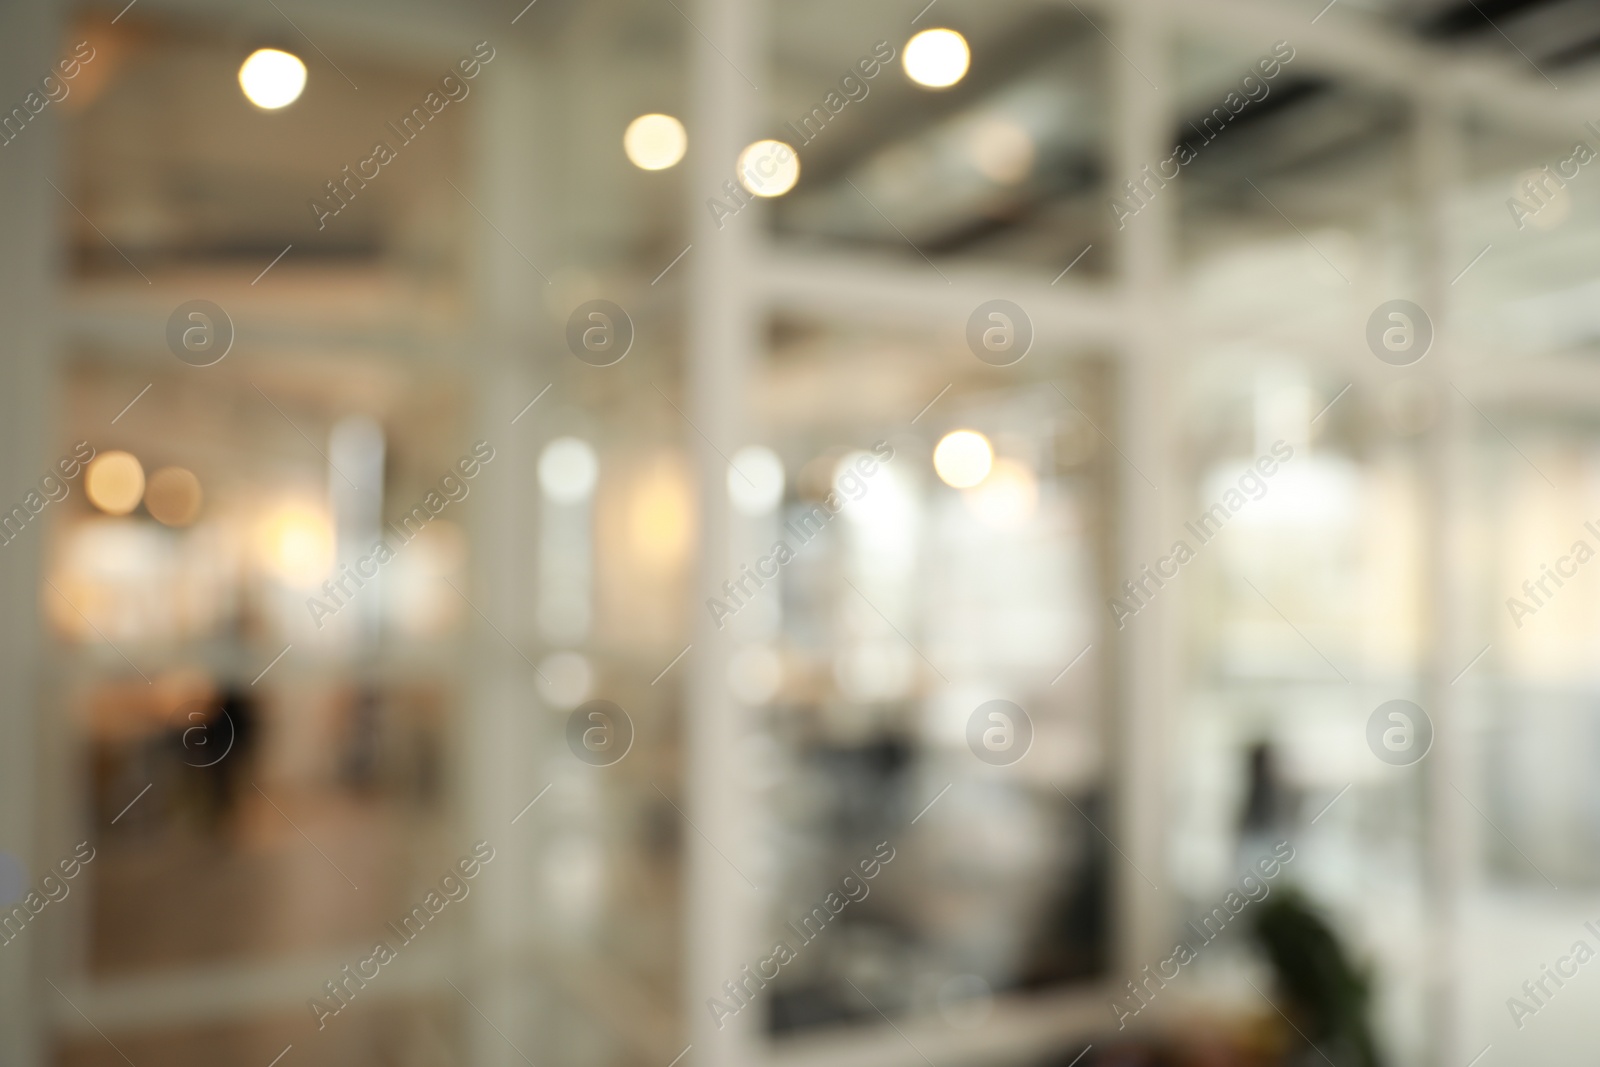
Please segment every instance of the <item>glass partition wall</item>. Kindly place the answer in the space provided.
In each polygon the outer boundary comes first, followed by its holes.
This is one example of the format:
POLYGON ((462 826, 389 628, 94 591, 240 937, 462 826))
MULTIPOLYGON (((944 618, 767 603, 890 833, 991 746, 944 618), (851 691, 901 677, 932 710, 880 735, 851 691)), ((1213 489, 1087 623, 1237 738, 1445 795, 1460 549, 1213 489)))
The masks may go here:
POLYGON ((1108 812, 1104 597, 1113 495, 1111 457, 1093 425, 1108 425, 1106 363, 1037 346, 1026 374, 976 364, 962 342, 936 334, 778 320, 753 390, 765 439, 795 483, 767 511, 751 515, 738 468, 727 475, 736 510, 734 544, 759 572, 777 571, 727 618, 732 685, 757 716, 750 752, 762 789, 769 940, 807 936, 805 956, 784 967, 768 996, 766 1029, 783 1038, 891 1016, 936 1016, 955 1026, 986 1022, 994 995, 1054 989, 1103 977, 1109 958, 1106 844, 1094 828, 1108 812), (806 925, 840 873, 886 857, 881 879, 848 883, 860 897, 822 940, 806 925), (986 438, 993 468, 980 486, 962 489, 965 442, 983 464, 986 438), (800 390, 829 399, 823 420, 792 405, 800 390), (865 374, 893 386, 866 389, 865 374))
MULTIPOLYGON (((1406 98, 1331 69, 1297 39, 1255 48, 1197 31, 1178 42, 1179 130, 1201 128, 1211 135, 1182 178, 1178 228, 1183 336, 1184 412, 1172 439, 1183 455, 1183 538, 1196 552, 1177 580, 1184 604, 1183 677, 1172 763, 1175 783, 1169 857, 1178 921, 1208 932, 1210 915, 1264 855, 1293 856, 1258 891, 1263 901, 1304 888, 1332 915, 1352 954, 1381 976, 1375 991, 1381 1043, 1405 1062, 1417 1062, 1427 1043, 1427 792, 1420 768, 1377 760, 1365 741, 1369 715, 1390 701, 1422 702, 1429 633, 1425 558, 1430 475, 1425 440, 1436 395, 1424 368, 1381 363, 1362 341, 1363 319, 1392 295, 1424 293, 1423 214, 1418 208, 1411 148, 1418 124, 1406 98)), ((1272 1016, 1252 938, 1204 942, 1176 993, 1272 1016)))
POLYGON ((787 197, 701 217, 691 254, 690 339, 704 366, 690 372, 706 519, 723 530, 702 540, 698 633, 686 677, 701 720, 688 730, 689 817, 704 834, 689 842, 691 901, 685 999, 694 1050, 707 1063, 917 1063, 927 1049, 967 1057, 1043 1054, 1097 1028, 1128 910, 1114 889, 1134 873, 1115 858, 1133 847, 1118 830, 1117 642, 1105 611, 1127 490, 1126 381, 1114 338, 1111 219, 1100 210, 1110 167, 1106 45, 1083 14, 1049 4, 948 5, 926 24, 956 28, 974 45, 970 78, 942 93, 912 85, 901 66, 916 11, 849 18, 827 9, 707 10, 716 25, 751 32, 728 56, 769 55, 765 70, 734 61, 701 70, 704 185, 719 188, 732 150, 766 136, 798 147, 799 181, 787 197))
POLYGON ((1458 284, 1461 355, 1457 385, 1467 399, 1459 445, 1472 476, 1462 490, 1461 521, 1468 532, 1465 629, 1478 663, 1461 680, 1464 733, 1458 783, 1467 801, 1462 836, 1463 1011, 1477 1046, 1515 1042, 1521 1056, 1564 1058, 1580 1045, 1583 1013, 1541 991, 1522 987, 1588 938, 1598 898, 1589 863, 1595 833, 1589 787, 1573 772, 1592 750, 1592 581, 1585 566, 1595 546, 1592 476, 1595 337, 1588 263, 1576 249, 1592 244, 1597 204, 1594 190, 1571 178, 1594 136, 1581 122, 1533 129, 1480 109, 1462 117, 1461 134, 1467 176, 1456 211, 1471 244, 1494 247, 1458 284))
MULTIPOLYGON (((981 149, 955 148, 983 108, 962 99, 886 143, 812 149, 822 176, 775 206, 769 232, 731 243, 723 276, 708 267, 690 313, 708 319, 736 265, 752 268, 740 330, 704 355, 757 398, 786 349, 811 353, 820 380, 830 345, 771 313, 833 311, 871 324, 932 322, 952 342, 984 301, 1009 298, 1077 350, 1104 356, 1109 392, 1096 433, 1107 473, 1095 509, 1106 518, 1100 614, 1084 631, 1100 660, 1084 701, 1106 701, 1104 821, 1097 819, 1111 923, 1104 968, 1064 978, 1044 1026, 1038 987, 975 966, 966 987, 994 995, 993 1006, 952 1013, 932 983, 946 974, 935 945, 921 955, 926 981, 893 984, 918 908, 892 925, 863 907, 852 944, 774 980, 764 1039, 751 1023, 731 1064, 765 1046, 777 1061, 916 1062, 925 1047, 964 1048, 962 1025, 987 1014, 1010 1025, 985 1032, 991 1055, 1055 1047, 1064 1061, 1125 1018, 1195 1032, 1214 1018, 1279 1022, 1242 931, 1161 992, 1152 1011, 1131 985, 1238 884, 1241 870, 1271 852, 1280 892, 1306 891, 1372 982, 1379 1040, 1403 1063, 1465 1063, 1490 1045, 1523 1041, 1492 992, 1515 988, 1501 954, 1532 941, 1529 916, 1551 902, 1581 912, 1580 875, 1560 898, 1533 853, 1585 827, 1580 789, 1558 772, 1528 800, 1521 784, 1553 744, 1582 753, 1582 689, 1540 695, 1544 726, 1528 723, 1529 697, 1486 698, 1497 664, 1494 526, 1526 542, 1531 520, 1465 471, 1502 471, 1533 486, 1551 415, 1591 403, 1593 377, 1571 350, 1588 340, 1576 297, 1532 292, 1516 264, 1546 259, 1503 204, 1502 186, 1539 169, 1541 144, 1578 119, 1519 77, 1489 85, 1358 20, 1322 27, 1319 11, 1133 4, 1041 13, 1030 32, 1044 53, 1057 33, 1078 58, 1046 63, 1057 119, 1075 132, 1050 148, 1051 209, 1034 216, 982 183, 981 149), (1094 79, 1111 104, 1104 118, 1073 115, 1071 79, 1094 79), (1487 151, 1479 108, 1523 134, 1487 151), (1548 359, 1495 360, 1486 353, 1524 349, 1532 333, 1548 359), (1078 272, 1029 274, 1045 258, 1066 267, 1083 251, 1078 272), (924 191, 905 176, 939 173, 924 191)), ((819 843, 893 831, 909 782, 931 801, 951 778, 905 738, 849 758, 827 735, 843 728, 858 746, 917 722, 916 696, 942 689, 937 669, 942 575, 907 582, 932 555, 936 528, 904 517, 899 550, 875 564, 850 525, 785 583, 749 639, 775 648, 771 678, 783 692, 758 720, 780 741, 752 836, 783 834, 786 855, 845 856, 819 843), (859 645, 823 684, 874 709, 851 720, 789 703, 790 670, 819 673, 833 633, 855 631, 859 645), (808 807, 803 779, 835 782, 832 798, 808 807)), ((774 40, 782 120, 808 110, 791 85, 798 51, 840 59, 850 47, 793 11, 739 26, 774 40)), ((870 433, 854 413, 889 355, 883 345, 827 400, 829 421, 857 432, 839 458, 866 451, 870 433)), ((736 955, 723 918, 691 917, 690 973, 712 987, 736 955)), ((775 894, 753 893, 740 913, 751 950, 806 907, 804 892, 773 912, 775 894)), ((763 109, 705 98, 732 143, 760 134, 763 109)), ((1582 218, 1582 199, 1545 192, 1524 206, 1546 212, 1550 231, 1582 218)), ((1019 59, 987 104, 1001 110, 1027 97, 1028 62, 1019 59)), ((1068 750, 1038 751, 1011 778, 1067 773, 1068 750)), ((775 418, 758 402, 720 423, 741 441, 775 418)), ((952 868, 916 887, 925 899, 956 898, 966 879, 952 868)), ((1004 808, 976 807, 959 818, 1004 840, 1004 808)), ((737 77, 706 56, 706 83, 742 99, 737 77)), ((1558 419, 1580 437, 1558 447, 1581 480, 1583 420, 1558 419)), ((733 753, 708 737, 693 752, 712 766, 733 753)), ((707 542, 706 579, 735 564, 707 542)), ((727 1041, 716 1014, 701 1020, 701 1042, 727 1041)), ((935 412, 952 399, 936 376, 926 391, 935 412)), ((783 461, 802 480, 815 445, 783 461)), ((958 6, 938 19, 977 37, 958 6)), ((730 394, 705 382, 706 414, 730 394)), ((923 697, 925 723, 942 701, 923 697)))
POLYGON ((11 783, 37 758, 37 798, 5 805, 37 823, 37 847, 17 865, 0 855, 7 895, 18 872, 78 856, 73 891, 5 949, 4 1063, 109 1062, 490 1063, 527 1054, 570 1063, 672 1058, 681 1024, 670 1012, 680 953, 675 738, 680 709, 672 682, 652 686, 686 642, 684 603, 696 524, 678 395, 679 299, 636 267, 676 240, 675 184, 627 165, 619 132, 645 104, 682 112, 678 16, 667 7, 643 50, 630 12, 600 11, 560 23, 575 56, 536 43, 554 28, 543 12, 407 14, 378 34, 294 5, 256 19, 156 6, 66 12, 33 42, 40 54, 85 41, 57 146, 39 136, 6 147, 7 189, 36 161, 50 166, 32 181, 53 199, 28 208, 60 224, 35 258, 64 263, 55 351, 17 416, 49 442, 51 511, 10 552, 38 554, 27 595, 8 602, 41 627, 39 739, 5 746, 11 783), (292 46, 289 17, 313 34, 302 101, 282 112, 255 108, 240 94, 239 64, 259 44, 292 46), (627 304, 641 326, 620 369, 574 358, 564 332, 577 307, 603 296, 627 304), (573 717, 596 698, 627 708, 629 743, 620 767, 568 743, 573 717), (551 102, 557 85, 583 86, 577 110, 551 102), (538 155, 542 138, 582 147, 568 157, 538 155), (374 137, 395 153, 373 176, 374 137))
MULTIPOLYGON (((0 158, 29 192, 0 211, 42 264, 65 248, 58 355, 18 334, 18 396, 0 405, 70 467, 79 441, 134 459, 52 508, 28 565, 0 559, 17 644, 0 653, 43 693, 42 728, 0 748, 5 823, 37 867, 93 843, 88 879, 0 958, 0 1060, 134 1062, 726 1064, 1065 1062, 1134 1034, 1281 1032, 1265 972, 1234 928, 1163 985, 1146 977, 1270 854, 1272 893, 1305 890, 1373 981, 1380 1038, 1398 1062, 1463 1065, 1491 1044, 1516 1059, 1566 1056, 1582 1026, 1568 1002, 1517 1025, 1504 1004, 1591 916, 1588 635, 1595 378, 1584 261, 1593 195, 1544 173, 1572 155, 1583 108, 1417 47, 1364 13, 1222 0, 793 7, 733 0, 393 15, 377 38, 313 6, 284 6, 329 52, 311 67, 316 121, 193 100, 182 78, 222 84, 266 29, 153 1, 59 15, 105 59, 70 100, 60 150, 0 158), (396 167, 308 215, 305 205, 378 125, 470 53, 482 69, 396 167), (958 29, 972 48, 966 78, 934 90, 905 76, 907 40, 928 27, 958 29), (683 116, 689 155, 662 171, 628 165, 621 130, 653 111, 683 116), (184 330, 223 323, 199 299, 225 311, 232 357, 205 367, 184 330), (416 938, 389 932, 453 870, 441 919, 416 938), (771 197, 740 190, 741 153, 763 138, 797 150, 745 158, 771 197), (364 981, 346 976, 391 935, 406 946, 364 981), (402 548, 369 579, 366 545, 395 531, 402 548), (300 152, 266 152, 281 119, 300 152)), ((28 60, 56 51, 59 24, 0 40, 28 60)), ((0 299, 13 312, 50 294, 18 284, 0 299)))

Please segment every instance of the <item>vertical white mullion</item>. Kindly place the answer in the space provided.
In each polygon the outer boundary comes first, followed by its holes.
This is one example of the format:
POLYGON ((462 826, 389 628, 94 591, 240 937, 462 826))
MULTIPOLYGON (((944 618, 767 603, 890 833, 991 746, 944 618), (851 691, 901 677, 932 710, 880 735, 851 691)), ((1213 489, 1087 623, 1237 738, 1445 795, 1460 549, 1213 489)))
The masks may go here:
MULTIPOLYGON (((760 350, 763 305, 751 277, 759 265, 763 213, 759 205, 744 209, 720 228, 706 204, 733 175, 738 152, 753 137, 762 106, 761 94, 744 79, 766 80, 765 0, 696 0, 689 12, 696 27, 716 42, 714 47, 697 32, 685 32, 691 73, 689 227, 687 334, 684 360, 685 410, 694 427, 683 432, 695 459, 700 532, 696 590, 716 590, 731 572, 729 507, 726 492, 726 463, 717 450, 730 454, 743 444, 747 383, 754 354, 760 350)), ((684 826, 686 951, 684 1003, 693 1050, 685 1062, 718 1067, 743 1067, 762 1058, 763 1042, 756 1011, 741 1012, 717 1025, 707 1007, 707 998, 721 995, 722 982, 735 978, 761 923, 760 903, 717 849, 748 871, 749 797, 739 758, 740 715, 725 682, 729 648, 701 604, 704 592, 693 599, 693 650, 686 659, 681 793, 692 828, 684 826)))
MULTIPOLYGON (((1142 611, 1119 635, 1114 807, 1112 835, 1138 870, 1112 856, 1113 898, 1119 902, 1113 958, 1118 973, 1132 973, 1162 953, 1170 902, 1162 886, 1168 806, 1167 769, 1173 694, 1178 693, 1175 637, 1182 612, 1176 583, 1151 611, 1142 611)), ((1119 557, 1113 565, 1117 576, 1130 576, 1162 554, 1164 535, 1183 495, 1172 460, 1173 382, 1168 365, 1171 267, 1178 188, 1171 182, 1117 232, 1119 283, 1128 316, 1125 353, 1119 378, 1117 433, 1131 462, 1118 460, 1119 557)), ((1127 0, 1096 16, 1120 49, 1107 52, 1114 117, 1111 151, 1113 181, 1134 176, 1171 154, 1171 43, 1157 4, 1147 0, 1127 0)))
POLYGON ((1440 416, 1425 443, 1427 557, 1425 573, 1431 636, 1423 686, 1425 706, 1435 728, 1433 750, 1423 765, 1426 777, 1424 808, 1424 894, 1430 919, 1426 999, 1428 1061, 1439 1066, 1465 1062, 1473 1055, 1462 1044, 1458 978, 1463 951, 1460 907, 1466 861, 1466 807, 1451 782, 1468 782, 1462 694, 1452 683, 1474 653, 1466 633, 1470 595, 1462 578, 1469 571, 1463 542, 1468 427, 1466 403, 1448 381, 1453 353, 1449 311, 1450 267, 1457 256, 1447 217, 1450 191, 1460 185, 1463 159, 1461 116, 1442 93, 1429 91, 1414 97, 1412 193, 1420 222, 1417 270, 1422 289, 1420 298, 1435 327, 1434 349, 1424 366, 1440 416))
MULTIPOLYGON (((486 838, 497 853, 475 889, 465 957, 474 965, 455 979, 474 1007, 463 1006, 468 1062, 483 1067, 510 1067, 524 1063, 517 1050, 537 1058, 536 995, 520 967, 536 934, 528 897, 539 885, 534 853, 540 821, 538 808, 513 826, 510 821, 547 783, 543 745, 552 734, 539 726, 545 706, 540 681, 525 658, 534 629, 528 539, 534 527, 535 411, 512 426, 511 420, 549 381, 533 374, 532 339, 539 336, 548 282, 523 260, 524 255, 547 275, 553 272, 550 198, 540 193, 550 178, 539 147, 550 118, 542 108, 550 78, 529 51, 503 44, 478 85, 463 188, 495 229, 463 202, 457 205, 473 236, 469 261, 476 306, 467 342, 474 389, 461 449, 482 438, 496 450, 473 491, 466 514, 473 570, 462 589, 470 599, 465 704, 458 763, 462 787, 459 852, 486 838)), ((541 352, 544 365, 560 356, 541 352)))

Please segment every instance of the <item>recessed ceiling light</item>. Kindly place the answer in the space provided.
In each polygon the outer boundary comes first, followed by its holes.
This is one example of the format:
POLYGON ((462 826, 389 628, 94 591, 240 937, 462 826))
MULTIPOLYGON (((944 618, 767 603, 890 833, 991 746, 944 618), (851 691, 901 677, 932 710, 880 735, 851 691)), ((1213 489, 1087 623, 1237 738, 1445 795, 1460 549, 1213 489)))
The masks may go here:
POLYGON ((305 85, 307 73, 304 63, 293 54, 276 49, 264 48, 252 53, 240 67, 238 79, 245 96, 256 106, 265 110, 275 110, 287 106, 299 98, 305 85))
POLYGON ((916 83, 928 88, 945 89, 959 82, 967 72, 970 61, 970 50, 964 37, 956 31, 944 28, 923 30, 909 40, 904 50, 903 63, 907 75, 916 83))
POLYGON ((778 197, 792 189, 798 180, 800 169, 798 156, 793 147, 781 141, 773 140, 761 140, 751 144, 741 152, 737 162, 737 173, 741 185, 754 195, 766 198, 778 197))
POLYGON ((667 169, 677 164, 685 154, 687 141, 685 128, 677 118, 665 114, 653 113, 639 116, 631 122, 624 133, 623 142, 625 152, 630 162, 642 169, 651 171, 667 169))
POLYGON ((112 515, 126 515, 139 505, 145 491, 145 477, 142 466, 136 457, 124 451, 108 451, 102 453, 91 462, 85 475, 85 490, 91 503, 105 513, 112 515))
POLYGON ((964 489, 980 484, 989 475, 994 459, 993 449, 987 438, 979 432, 968 430, 958 430, 945 435, 934 449, 933 460, 936 472, 942 481, 954 488, 964 489))

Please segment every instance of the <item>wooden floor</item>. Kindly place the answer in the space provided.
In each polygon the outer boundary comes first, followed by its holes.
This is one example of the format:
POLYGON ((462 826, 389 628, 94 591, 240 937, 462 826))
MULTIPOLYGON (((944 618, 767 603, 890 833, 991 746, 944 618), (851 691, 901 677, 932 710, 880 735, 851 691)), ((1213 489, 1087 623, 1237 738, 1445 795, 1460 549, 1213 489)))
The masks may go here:
POLYGON ((95 1034, 58 1045, 55 1063, 60 1067, 125 1067, 129 1065, 167 1067, 268 1067, 291 1043, 293 1047, 275 1067, 452 1067, 466 1062, 461 1046, 459 1007, 447 1001, 431 1000, 412 1003, 378 1005, 365 1010, 354 1004, 338 1024, 307 1040, 305 1020, 298 1012, 239 1023, 115 1037, 116 1045, 95 1034))
POLYGON ((107 834, 99 855, 86 869, 92 878, 89 971, 97 976, 295 955, 347 946, 369 948, 385 926, 415 904, 454 857, 441 842, 436 819, 399 809, 393 803, 335 793, 309 793, 265 786, 271 802, 251 788, 227 822, 211 831, 177 819, 127 835, 107 834))

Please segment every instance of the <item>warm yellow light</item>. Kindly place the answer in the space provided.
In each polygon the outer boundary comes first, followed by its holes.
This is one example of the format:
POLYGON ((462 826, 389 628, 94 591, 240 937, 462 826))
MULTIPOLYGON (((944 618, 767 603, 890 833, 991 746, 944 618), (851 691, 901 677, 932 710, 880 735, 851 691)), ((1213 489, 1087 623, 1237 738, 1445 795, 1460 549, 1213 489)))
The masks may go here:
POLYGON ((202 501, 202 490, 197 477, 189 470, 179 467, 164 467, 152 473, 145 491, 145 505, 151 516, 164 525, 176 527, 189 526, 198 517, 202 501))
POLYGON ((944 436, 934 450, 933 459, 936 472, 942 481, 954 488, 968 488, 979 484, 987 477, 993 464, 993 449, 987 438, 977 431, 957 430, 944 436))
POLYGON ((85 476, 85 490, 90 501, 103 512, 113 515, 126 515, 138 506, 145 490, 145 476, 141 465, 135 456, 123 451, 110 451, 99 454, 90 464, 85 476))
POLYGON ((269 570, 284 583, 298 588, 313 588, 322 580, 332 565, 334 553, 333 535, 328 518, 324 512, 306 503, 290 501, 280 506, 268 515, 260 530, 260 547, 263 560, 269 570))
POLYGON ((687 140, 685 128, 677 118, 665 114, 653 113, 639 116, 631 122, 624 133, 623 144, 628 159, 639 168, 652 171, 670 168, 682 159, 686 150, 687 140))
POLYGON ((981 484, 963 494, 968 509, 986 525, 1003 530, 1015 529, 1025 525, 1037 510, 1039 495, 1038 481, 1032 469, 1015 460, 1002 458, 995 461, 991 473, 981 484))
POLYGON ((241 88, 251 103, 265 110, 275 110, 293 103, 302 93, 307 77, 306 66, 297 56, 276 49, 264 48, 252 53, 239 68, 238 78, 241 88))
POLYGON ((768 198, 780 196, 792 189, 798 181, 800 170, 798 156, 794 148, 784 142, 775 140, 760 140, 746 147, 738 158, 736 169, 740 183, 746 190, 757 196, 768 198))
POLYGON ((694 530, 694 506, 690 488, 678 463, 663 459, 655 462, 646 470, 635 485, 629 507, 629 540, 639 560, 652 569, 667 570, 681 563, 691 547, 694 530))
POLYGON ((924 87, 940 89, 955 85, 966 74, 970 61, 970 50, 963 36, 950 28, 926 29, 912 37, 906 45, 903 58, 904 69, 911 80, 924 87))

